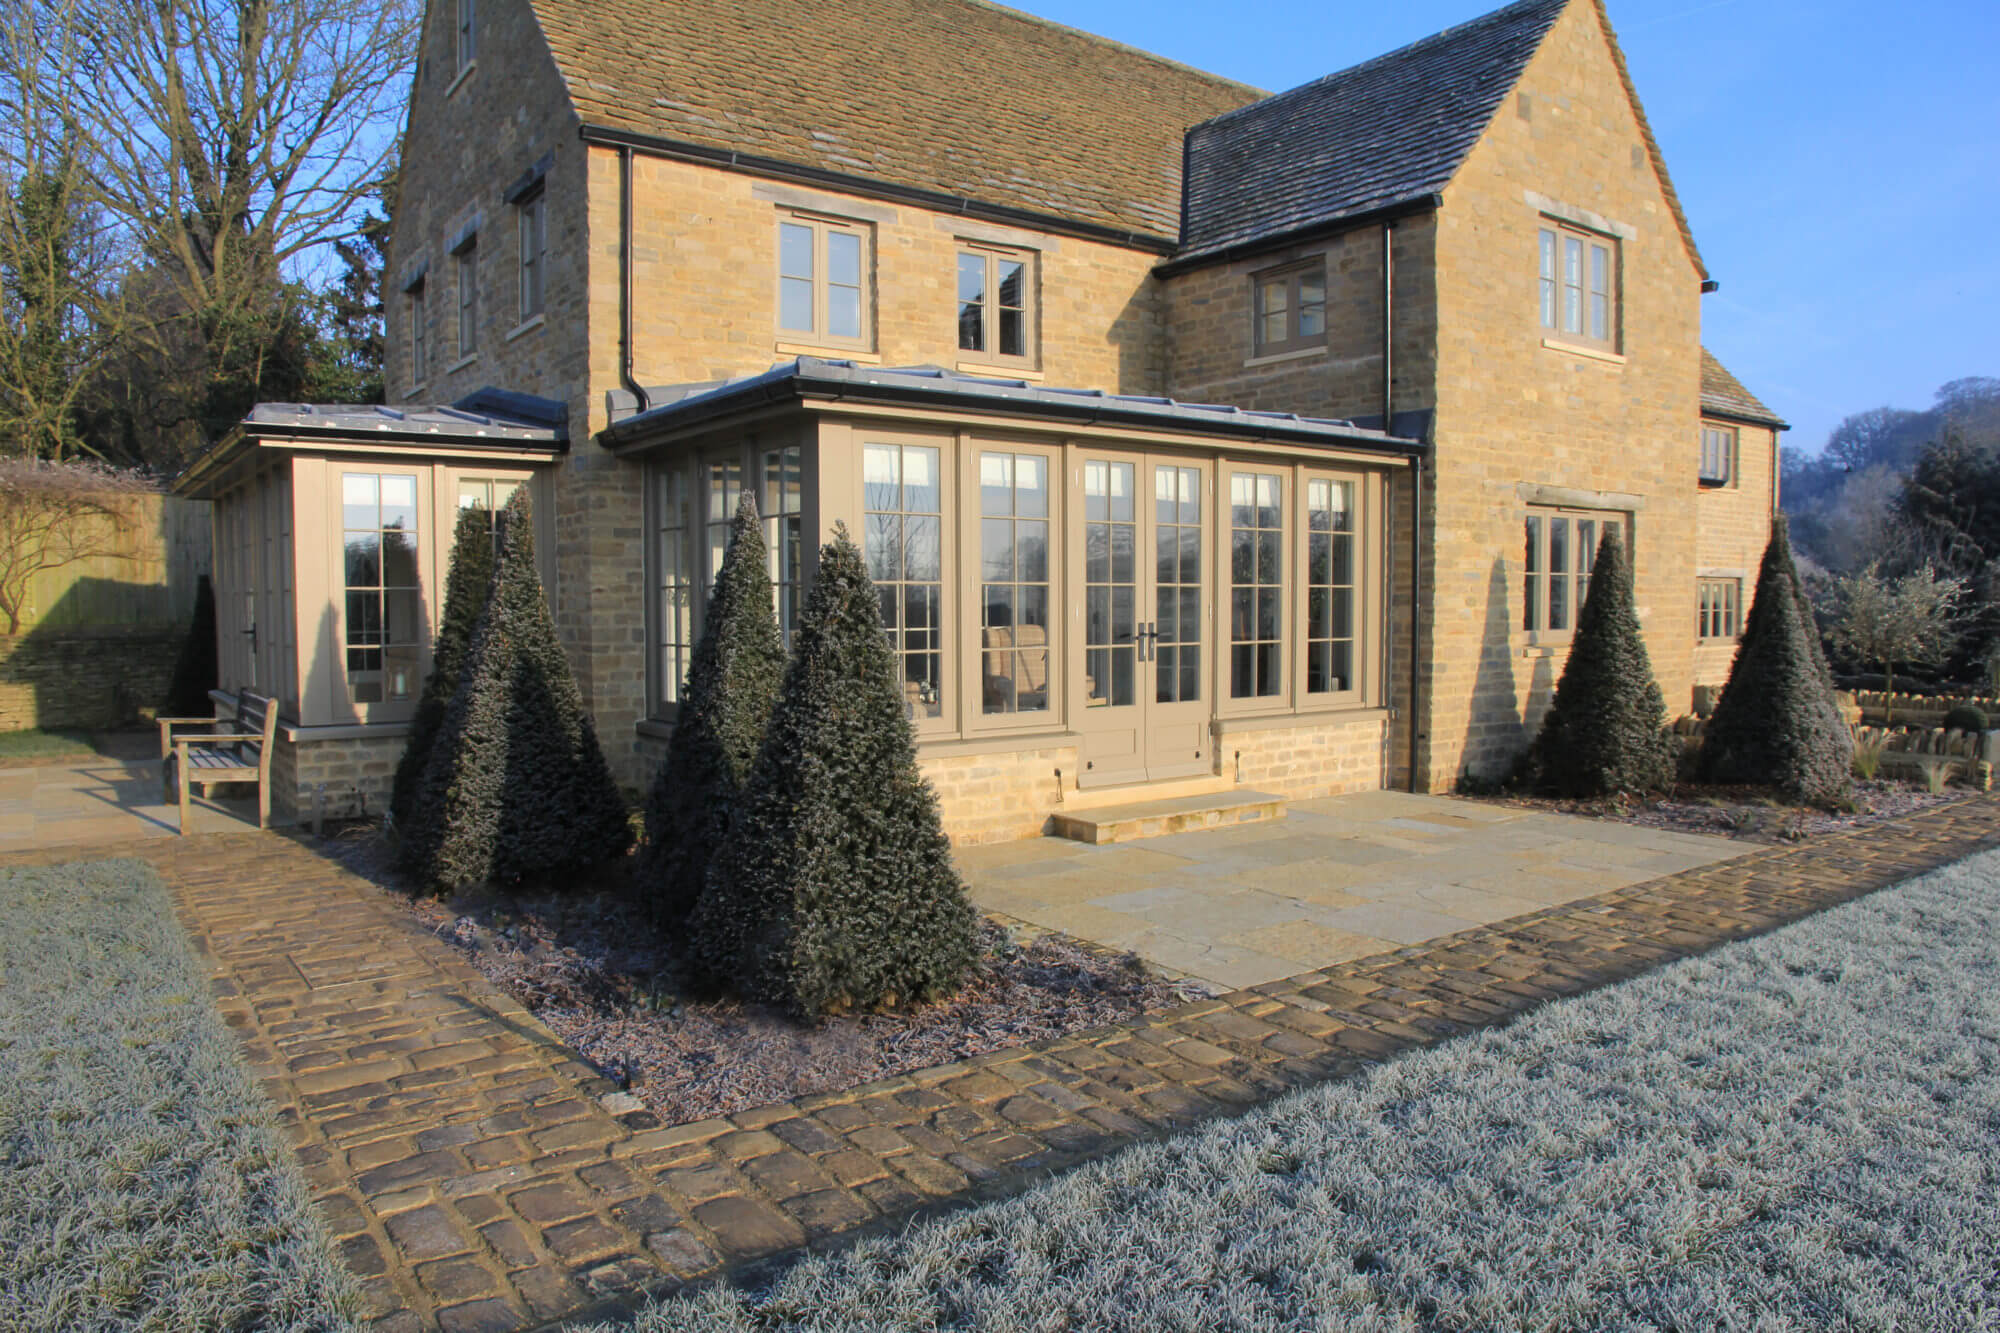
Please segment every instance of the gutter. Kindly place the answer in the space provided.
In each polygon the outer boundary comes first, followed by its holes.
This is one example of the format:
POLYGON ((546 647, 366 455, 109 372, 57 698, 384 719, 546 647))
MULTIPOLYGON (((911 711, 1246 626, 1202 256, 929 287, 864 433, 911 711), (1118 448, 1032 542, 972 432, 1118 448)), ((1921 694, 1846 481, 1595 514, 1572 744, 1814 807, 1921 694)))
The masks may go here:
POLYGON ((1175 239, 1155 234, 1115 228, 886 181, 609 126, 586 123, 579 127, 579 137, 587 144, 619 148, 623 153, 644 152, 651 156, 716 167, 745 174, 838 191, 1006 225, 1017 226, 1168 255, 1177 247, 1175 239))
POLYGON ((1205 266, 1228 262, 1352 231, 1374 224, 1385 223, 1436 210, 1443 204, 1443 194, 1434 192, 1382 206, 1229 245, 1219 249, 1167 260, 1153 269, 1153 276, 1164 279, 1205 266))

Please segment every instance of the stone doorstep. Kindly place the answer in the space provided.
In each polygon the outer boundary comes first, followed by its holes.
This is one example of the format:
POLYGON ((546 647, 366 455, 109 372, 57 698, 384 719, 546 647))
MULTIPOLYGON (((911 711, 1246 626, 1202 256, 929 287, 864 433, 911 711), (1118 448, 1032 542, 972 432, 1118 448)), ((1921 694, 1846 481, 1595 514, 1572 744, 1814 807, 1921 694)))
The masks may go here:
POLYGON ((1251 790, 1237 789, 1225 792, 1068 811, 1058 808, 1052 815, 1052 836, 1093 844, 1128 842, 1139 839, 1285 818, 1286 799, 1275 794, 1251 790))

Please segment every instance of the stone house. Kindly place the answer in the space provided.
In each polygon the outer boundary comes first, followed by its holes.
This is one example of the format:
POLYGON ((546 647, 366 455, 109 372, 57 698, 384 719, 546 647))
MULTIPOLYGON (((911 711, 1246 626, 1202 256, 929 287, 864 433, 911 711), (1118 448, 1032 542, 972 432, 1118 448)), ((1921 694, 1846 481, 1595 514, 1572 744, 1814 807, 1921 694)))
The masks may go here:
POLYGON ((375 409, 266 404, 179 485, 216 502, 224 685, 265 687, 286 701, 280 809, 325 793, 379 805, 426 667, 453 510, 534 488, 551 607, 620 779, 642 787, 662 751, 729 513, 748 488, 766 516, 781 620, 793 618, 815 545, 842 523, 865 543, 929 774, 962 841, 1036 835, 1056 807, 1254 787, 1292 798, 1385 786, 1437 789, 1504 770, 1527 740, 1560 670, 1597 537, 1614 525, 1628 535, 1653 666, 1675 710, 1724 673, 1773 508, 1778 420, 1700 347, 1700 299, 1710 280, 1599 0, 1526 0, 1278 96, 979 0, 864 0, 831 8, 778 0, 431 0, 412 97, 389 274, 389 404, 375 409))

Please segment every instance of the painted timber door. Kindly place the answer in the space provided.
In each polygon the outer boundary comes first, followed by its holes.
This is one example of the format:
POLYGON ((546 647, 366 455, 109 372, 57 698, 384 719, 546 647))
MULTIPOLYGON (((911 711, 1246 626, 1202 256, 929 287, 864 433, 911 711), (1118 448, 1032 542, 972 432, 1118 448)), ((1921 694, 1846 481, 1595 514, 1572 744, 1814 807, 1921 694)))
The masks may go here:
POLYGON ((1090 786, 1201 774, 1212 771, 1209 629, 1213 617, 1206 546, 1213 495, 1212 467, 1205 462, 1175 457, 1082 452, 1077 457, 1073 513, 1080 515, 1082 597, 1073 602, 1080 617, 1081 668, 1075 729, 1083 737, 1081 785, 1090 786))

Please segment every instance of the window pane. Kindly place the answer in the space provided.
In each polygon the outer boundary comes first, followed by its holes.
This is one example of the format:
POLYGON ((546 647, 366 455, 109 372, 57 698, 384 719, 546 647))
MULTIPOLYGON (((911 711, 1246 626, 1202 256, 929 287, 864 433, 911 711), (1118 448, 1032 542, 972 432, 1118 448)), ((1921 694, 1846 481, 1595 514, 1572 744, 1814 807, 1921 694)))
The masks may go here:
POLYGON ((780 274, 785 277, 802 278, 810 282, 814 274, 813 257, 813 232, 810 227, 785 222, 780 228, 780 274))
POLYGON ((853 233, 829 230, 827 234, 828 276, 829 283, 858 287, 861 285, 861 238, 853 233))
POLYGON ((415 529, 416 524, 416 479, 408 476, 383 476, 380 482, 383 528, 415 529))
POLYGON ((1045 517, 1049 514, 1049 498, 1047 480, 1047 460, 1039 456, 1018 456, 1015 461, 1016 512, 1022 516, 1045 517))
POLYGON ((939 467, 939 450, 933 447, 912 447, 903 448, 902 473, 904 492, 904 509, 914 513, 940 513, 939 467))
POLYGON ((1003 308, 1022 309, 1025 305, 1025 265, 1020 260, 997 260, 999 277, 998 292, 998 304, 1003 308))
POLYGON ((343 527, 348 529, 375 528, 379 523, 378 494, 378 478, 372 474, 349 474, 343 474, 343 527))
POLYGON ((1324 333, 1324 311, 1326 292, 1326 281, 1323 271, 1313 271, 1300 276, 1299 280, 1297 333, 1298 337, 1315 337, 1324 333))
POLYGON ((383 534, 383 583, 385 587, 414 588, 418 585, 417 556, 414 534, 399 530, 393 530, 383 534))
POLYGON ((859 338, 862 332, 861 293, 859 288, 832 284, 828 290, 828 333, 832 337, 853 339, 859 338))
POLYGON ((1525 522, 1524 586, 1525 592, 1523 628, 1529 631, 1542 629, 1540 609, 1542 517, 1530 513, 1525 522))
POLYGON ((345 584, 349 587, 378 587, 381 583, 380 536, 376 532, 357 533, 349 532, 345 540, 345 584))
POLYGON ((812 285, 809 280, 788 277, 781 280, 780 297, 780 327, 785 330, 809 333, 813 330, 812 285))
POLYGON ((867 445, 864 452, 864 505, 868 511, 890 511, 900 509, 900 450, 894 445, 867 445))
POLYGON ((1231 475, 1232 519, 1232 693, 1239 697, 1272 697, 1282 691, 1282 572, 1283 518, 1280 504, 1282 485, 1277 474, 1235 473, 1231 475))
POLYGON ((1025 356, 1025 317, 1022 311, 1002 308, 998 315, 999 330, 998 353, 1005 356, 1025 356))
POLYGON ((981 577, 988 581, 1010 581, 1014 578, 1015 562, 1014 524, 1011 519, 989 519, 982 520, 981 535, 981 577))

